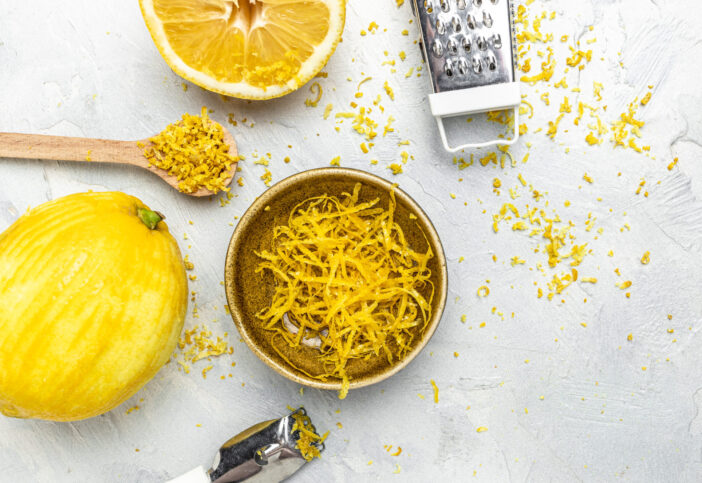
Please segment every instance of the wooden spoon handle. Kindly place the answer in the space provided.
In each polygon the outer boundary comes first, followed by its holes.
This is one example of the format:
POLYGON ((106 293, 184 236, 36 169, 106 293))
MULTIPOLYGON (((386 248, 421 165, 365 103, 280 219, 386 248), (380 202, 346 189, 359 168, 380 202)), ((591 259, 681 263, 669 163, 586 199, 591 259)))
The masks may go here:
POLYGON ((111 163, 129 164, 147 167, 149 163, 142 154, 142 149, 133 141, 123 141, 43 135, 38 135, 14 133, 0 133, 0 157, 14 158, 77 161, 89 161, 111 163))

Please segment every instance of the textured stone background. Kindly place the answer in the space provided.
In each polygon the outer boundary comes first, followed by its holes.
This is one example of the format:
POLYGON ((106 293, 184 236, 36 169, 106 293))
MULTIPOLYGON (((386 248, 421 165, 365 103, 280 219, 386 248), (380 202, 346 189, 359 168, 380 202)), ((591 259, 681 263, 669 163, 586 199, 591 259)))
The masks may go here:
POLYGON ((279 100, 255 103, 226 100, 191 85, 187 90, 161 59, 143 23, 136 1, 3 1, 0 11, 0 130, 134 140, 155 133, 187 111, 194 113, 205 104, 223 124, 230 113, 249 122, 229 126, 247 160, 241 164, 245 185, 228 204, 184 197, 148 173, 109 166, 0 159, 0 230, 12 223, 26 208, 66 194, 88 190, 123 190, 168 214, 168 224, 196 266, 199 319, 188 316, 187 328, 205 322, 215 334, 227 333, 235 354, 215 359, 207 381, 200 376, 202 361, 187 375, 170 363, 130 401, 102 417, 71 424, 0 419, 0 481, 159 481, 209 462, 219 444, 254 422, 284 413, 286 405, 305 405, 319 428, 332 430, 324 457, 301 471, 295 481, 426 481, 430 479, 501 481, 702 480, 702 372, 700 368, 702 313, 702 163, 702 99, 699 91, 702 5, 698 0, 646 0, 537 1, 528 6, 531 14, 556 11, 555 20, 544 20, 543 31, 554 32, 558 66, 550 87, 522 85, 535 109, 528 135, 512 150, 517 166, 474 165, 460 172, 440 146, 424 95, 430 90, 427 76, 403 75, 421 62, 408 3, 397 9, 393 0, 349 0, 345 38, 326 68, 323 97, 317 108, 306 107, 307 87, 279 100), (254 164, 254 152, 270 154, 274 182, 303 169, 324 166, 340 154, 342 165, 365 169, 397 182, 425 208, 441 235, 449 262, 450 292, 442 323, 427 349, 404 371, 382 384, 352 392, 343 402, 333 393, 301 388, 272 372, 243 345, 224 310, 225 298, 221 284, 225 249, 237 218, 265 187, 259 178, 266 168, 254 164), (599 278, 597 285, 577 282, 553 300, 537 299, 535 281, 543 288, 547 279, 535 268, 541 263, 548 278, 571 267, 547 268, 542 239, 511 231, 506 223, 495 235, 491 216, 509 199, 508 188, 516 189, 522 207, 531 195, 516 179, 520 173, 567 220, 573 220, 577 240, 593 250, 578 268, 581 275, 599 278), (564 96, 592 98, 592 80, 604 83, 605 119, 612 120, 653 84, 653 99, 637 116, 646 122, 639 144, 651 145, 650 157, 605 143, 591 148, 583 140, 589 130, 565 118, 554 141, 543 135, 564 96), (358 147, 362 139, 345 122, 336 133, 333 118, 323 120, 324 105, 334 103, 334 112, 347 109, 359 82, 368 75, 363 102, 371 103, 387 79, 397 95, 394 103, 383 97, 385 114, 373 113, 382 125, 393 114, 396 128, 366 156, 358 147), (567 73, 569 89, 556 90, 551 85, 562 77, 567 47, 580 37, 595 54, 585 70, 567 73), (395 177, 387 168, 405 148, 413 157, 395 177), (630 300, 614 283, 633 280, 630 300), (489 279, 490 296, 479 299, 475 291, 489 279), (374 35, 359 35, 373 20, 381 27, 374 35), (597 219, 592 233, 582 229, 589 213, 597 219), (432 402, 431 378, 440 388, 440 403, 432 402), (392 457, 383 445, 402 446, 402 455, 392 457), (643 177, 649 197, 634 194, 643 177), (551 107, 538 100, 543 91, 551 91, 551 107), (492 190, 495 176, 503 182, 499 197, 492 190), (652 262, 644 267, 638 260, 649 250, 652 262), (527 260, 525 265, 510 266, 513 255, 527 260), (382 61, 397 59, 396 74, 382 61), (677 156, 678 166, 665 168, 677 156))

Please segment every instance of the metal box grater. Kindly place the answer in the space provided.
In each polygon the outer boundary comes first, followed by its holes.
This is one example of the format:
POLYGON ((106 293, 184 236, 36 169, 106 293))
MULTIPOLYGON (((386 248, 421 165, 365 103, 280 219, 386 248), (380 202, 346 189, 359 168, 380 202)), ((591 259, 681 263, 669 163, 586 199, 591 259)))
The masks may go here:
POLYGON ((419 23, 422 35, 422 50, 429 69, 433 92, 428 96, 432 115, 436 118, 444 147, 451 153, 461 149, 484 147, 500 144, 511 145, 518 140, 518 118, 521 99, 519 85, 516 79, 516 52, 512 5, 510 0, 412 0, 412 7, 419 23), (465 144, 454 148, 449 145, 444 127, 443 118, 504 109, 514 109, 515 130, 512 139, 498 139, 482 143, 465 144))

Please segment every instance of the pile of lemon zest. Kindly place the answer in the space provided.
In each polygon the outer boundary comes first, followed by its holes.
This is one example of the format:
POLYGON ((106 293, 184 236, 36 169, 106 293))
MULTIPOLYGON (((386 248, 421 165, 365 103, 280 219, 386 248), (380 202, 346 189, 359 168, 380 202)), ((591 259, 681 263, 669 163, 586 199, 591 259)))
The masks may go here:
POLYGON ((569 102, 569 98, 566 96, 563 101, 561 105, 560 104, 559 112, 564 113, 571 113, 572 111, 572 107, 569 102))
POLYGON ((573 49, 571 46, 570 49, 573 54, 572 56, 566 59, 566 64, 571 67, 574 67, 579 65, 583 59, 587 62, 590 62, 592 55, 592 50, 584 51, 573 49))
POLYGON ((367 82, 373 79, 371 78, 373 77, 365 77, 365 78, 361 80, 357 86, 357 91, 360 91, 362 85, 367 82))
POLYGON ((388 168, 392 170, 392 173, 393 175, 397 175, 403 172, 402 166, 401 164, 393 163, 388 168))
POLYGON ((560 121, 561 121, 565 114, 561 113, 556 119, 555 121, 550 121, 548 122, 548 126, 547 135, 552 139, 554 139, 557 132, 560 121))
POLYGON ((433 389, 434 395, 434 403, 438 403, 439 401, 439 389, 434 380, 432 379, 431 378, 430 383, 433 389))
POLYGON ((202 369, 202 372, 201 372, 203 379, 206 379, 207 375, 206 377, 207 372, 211 370, 213 367, 214 366, 210 364, 202 369))
POLYGON ((490 292, 489 287, 485 286, 480 286, 477 291, 477 295, 480 297, 486 297, 488 296, 490 292))
POLYGON ((319 82, 315 82, 311 84, 309 89, 312 94, 317 96, 313 99, 309 99, 309 98, 305 100, 305 105, 309 107, 316 107, 322 98, 323 90, 319 82), (317 91, 315 95, 315 90, 317 91))
POLYGON ((568 86, 566 82, 566 78, 564 76, 561 80, 554 84, 554 88, 560 88, 558 87, 564 88, 568 88, 568 86))
POLYGON ((233 348, 220 336, 213 338, 212 332, 204 326, 196 326, 192 329, 186 330, 180 338, 177 346, 180 350, 184 361, 178 360, 178 362, 184 369, 188 369, 186 362, 195 363, 206 358, 217 357, 225 354, 229 354, 233 353, 233 348))
POLYGON ((497 165, 497 155, 495 152, 491 152, 484 156, 485 157, 479 159, 481 166, 485 166, 491 162, 492 162, 497 165))
POLYGON ((386 136, 388 132, 394 132, 395 130, 391 126, 391 125, 395 120, 395 119, 392 115, 388 117, 388 118, 386 126, 384 127, 383 136, 384 137, 386 136))
POLYGON ((590 145, 598 145, 602 143, 603 141, 594 136, 594 132, 590 132, 585 138, 586 142, 590 145))
POLYGON ((229 145, 224 142, 224 132, 222 126, 209 120, 207 108, 203 107, 200 116, 194 116, 187 113, 182 116, 182 121, 169 125, 159 134, 149 139, 151 144, 142 151, 150 164, 166 171, 178 179, 178 189, 183 192, 192 193, 203 187, 213 192, 228 191, 225 183, 229 178, 231 166, 238 161, 237 157, 229 154, 229 145))
POLYGON ((329 116, 333 108, 333 104, 329 103, 325 108, 324 112, 323 117, 325 120, 328 119, 329 116))
POLYGON ((630 132, 632 136, 640 137, 640 128, 644 126, 644 122, 636 119, 637 104, 635 100, 629 104, 627 112, 621 114, 619 120, 612 123, 613 143, 617 146, 627 147, 626 140, 630 132))
POLYGON ((333 166, 340 166, 340 162, 341 156, 336 156, 330 161, 330 165, 333 166))
POLYGON ((527 101, 523 99, 521 102, 521 104, 526 105, 524 106, 528 107, 528 112, 527 109, 523 110, 521 105, 520 105, 519 112, 520 116, 528 113, 528 119, 531 119, 533 116, 533 112, 534 110, 532 104, 531 104, 527 101))
POLYGON ((434 255, 429 247, 425 253, 416 252, 409 246, 402 230, 396 221, 394 192, 390 192, 389 206, 386 210, 378 206, 379 200, 359 201, 361 183, 354 187, 353 193, 344 193, 339 197, 324 195, 305 200, 292 209, 287 225, 274 227, 272 249, 255 253, 261 259, 256 272, 270 272, 277 281, 270 305, 257 314, 264 330, 273 332, 272 345, 276 347, 275 336, 289 347, 300 347, 303 339, 319 339, 318 367, 312 377, 324 380, 335 379, 341 381, 342 387, 339 397, 343 399, 349 389, 351 377, 346 371, 351 360, 381 357, 393 365, 404 358, 418 340, 430 317, 434 289, 428 262, 434 255), (295 328, 294 332, 288 329, 291 323, 295 328))
POLYGON ((604 87, 603 84, 597 82, 593 82, 593 92, 598 101, 602 101, 602 97, 601 92, 604 87))
POLYGON ((389 85, 387 81, 385 81, 383 86, 386 93, 390 99, 394 101, 395 98, 394 91, 389 85))
POLYGON ((272 181, 272 174, 266 167, 264 174, 260 176, 260 179, 264 181, 265 186, 269 186, 272 181))
POLYGON ((329 435, 329 430, 322 436, 317 434, 308 415, 301 412, 294 412, 292 415, 294 422, 291 431, 296 438, 295 446, 300 452, 302 456, 306 461, 310 461, 314 458, 321 458, 321 452, 319 447, 329 435))
POLYGON ((553 75, 556 63, 554 58, 554 53, 551 47, 548 47, 548 55, 547 59, 541 64, 542 70, 541 72, 532 76, 521 76, 520 81, 529 83, 534 84, 539 81, 549 81, 553 75))

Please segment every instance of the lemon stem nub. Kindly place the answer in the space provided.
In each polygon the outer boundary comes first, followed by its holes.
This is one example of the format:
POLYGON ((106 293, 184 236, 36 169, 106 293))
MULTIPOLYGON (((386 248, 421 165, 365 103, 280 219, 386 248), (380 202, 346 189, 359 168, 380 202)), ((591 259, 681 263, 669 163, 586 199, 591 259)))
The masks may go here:
POLYGON ((165 219, 165 216, 158 212, 150 210, 146 208, 137 208, 137 214, 140 219, 150 230, 155 230, 159 222, 165 219))

